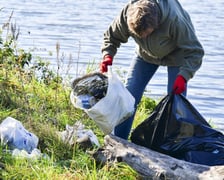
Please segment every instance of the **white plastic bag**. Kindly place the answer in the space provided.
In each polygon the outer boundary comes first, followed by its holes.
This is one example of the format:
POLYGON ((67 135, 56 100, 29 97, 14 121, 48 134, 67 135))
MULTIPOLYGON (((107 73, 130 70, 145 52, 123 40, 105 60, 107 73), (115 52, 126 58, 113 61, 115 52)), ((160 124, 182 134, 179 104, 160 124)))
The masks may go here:
POLYGON ((88 136, 88 137, 93 145, 100 146, 99 142, 96 135, 94 134, 92 130, 88 129, 83 129, 86 127, 79 121, 72 126, 71 126, 67 124, 66 126, 66 130, 61 132, 58 132, 60 136, 64 142, 68 142, 71 145, 75 143, 74 139, 77 139, 82 138, 86 136, 88 136))
POLYGON ((106 134, 108 134, 112 132, 115 126, 119 124, 125 120, 133 114, 134 110, 134 106, 135 100, 134 98, 126 88, 119 78, 118 78, 116 74, 113 73, 111 67, 108 70, 108 87, 107 92, 105 97, 100 100, 93 106, 89 109, 84 110, 89 116, 90 118, 94 120, 100 129, 106 134))
POLYGON ((16 150, 15 148, 12 152, 12 155, 13 157, 22 158, 30 159, 35 160, 40 159, 42 156, 42 154, 40 150, 35 148, 36 149, 31 150, 33 151, 29 153, 28 152, 22 149, 23 150, 20 150, 16 148, 16 150))
POLYGON ((25 129, 23 125, 18 121, 15 119, 11 117, 7 117, 7 118, 3 120, 3 121, 0 125, 0 134, 1 142, 5 145, 7 144, 9 147, 14 149, 16 148, 20 150, 25 150, 29 153, 31 153, 33 149, 34 149, 37 147, 38 143, 39 140, 37 136, 32 133, 31 133, 25 129))

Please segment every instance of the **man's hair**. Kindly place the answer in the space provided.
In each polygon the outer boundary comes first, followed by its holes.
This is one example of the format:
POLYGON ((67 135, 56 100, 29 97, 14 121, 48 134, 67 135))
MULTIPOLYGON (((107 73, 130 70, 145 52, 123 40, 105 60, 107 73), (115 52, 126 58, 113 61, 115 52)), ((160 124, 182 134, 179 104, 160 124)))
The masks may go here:
POLYGON ((127 10, 127 22, 130 32, 140 37, 141 37, 142 33, 149 28, 153 28, 154 29, 158 27, 159 21, 159 10, 156 4, 151 0, 139 0, 130 5, 127 10))

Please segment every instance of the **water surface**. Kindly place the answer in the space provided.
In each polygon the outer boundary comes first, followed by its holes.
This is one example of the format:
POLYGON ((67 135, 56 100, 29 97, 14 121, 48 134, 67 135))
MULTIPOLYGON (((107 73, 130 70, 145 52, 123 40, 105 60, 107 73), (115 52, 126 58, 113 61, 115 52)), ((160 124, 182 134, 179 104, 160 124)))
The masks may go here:
MULTIPOLYGON (((52 65, 56 66, 60 65, 61 72, 66 72, 75 78, 77 74, 84 74, 86 69, 86 65, 94 60, 97 64, 101 59, 101 54, 100 49, 103 33, 113 19, 118 13, 127 0, 85 0, 34 0, 30 1, 26 0, 8 0, 0 3, 0 8, 4 7, 0 12, 0 21, 1 25, 6 22, 11 12, 14 11, 12 22, 15 22, 20 28, 19 46, 27 50, 34 49, 34 55, 39 55, 47 60, 51 61, 52 65), (60 43, 60 62, 57 61, 56 48, 56 43, 60 43), (52 53, 52 57, 48 55, 52 53)), ((224 27, 224 0, 218 0, 214 1, 204 0, 199 1, 191 0, 180 0, 185 9, 190 13, 193 22, 195 26, 196 32, 205 50, 205 54, 202 66, 193 79, 189 81, 188 95, 188 99, 205 118, 208 121, 212 121, 216 128, 224 132, 224 104, 223 106, 224 98, 224 73, 223 69, 224 65, 224 35, 223 31, 224 27)), ((161 67, 147 87, 148 92, 147 95, 158 100, 166 94, 166 67, 161 67)), ((134 54, 134 43, 130 38, 129 42, 121 46, 114 61, 114 68, 120 68, 127 71, 132 55, 134 54)))

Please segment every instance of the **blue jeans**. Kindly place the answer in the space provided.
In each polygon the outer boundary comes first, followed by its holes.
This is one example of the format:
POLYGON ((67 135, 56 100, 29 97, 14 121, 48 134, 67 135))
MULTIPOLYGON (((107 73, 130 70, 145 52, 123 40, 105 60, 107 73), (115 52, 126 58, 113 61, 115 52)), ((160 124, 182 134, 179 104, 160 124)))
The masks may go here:
MULTIPOLYGON (((141 58, 139 57, 135 57, 131 63, 127 78, 126 86, 129 91, 133 96, 135 99, 135 111, 141 99, 145 89, 147 85, 157 70, 159 66, 159 65, 152 64, 145 61, 141 58)), ((135 112, 133 115, 122 123, 116 126, 114 130, 114 134, 119 137, 124 139, 128 139, 129 133, 130 133, 135 114, 135 112)), ((167 67, 168 75, 168 80, 167 93, 168 93, 172 92, 172 88, 177 75, 179 71, 179 67, 175 67, 174 66, 170 67, 167 67)), ((186 96, 186 91, 182 94, 186 96)))

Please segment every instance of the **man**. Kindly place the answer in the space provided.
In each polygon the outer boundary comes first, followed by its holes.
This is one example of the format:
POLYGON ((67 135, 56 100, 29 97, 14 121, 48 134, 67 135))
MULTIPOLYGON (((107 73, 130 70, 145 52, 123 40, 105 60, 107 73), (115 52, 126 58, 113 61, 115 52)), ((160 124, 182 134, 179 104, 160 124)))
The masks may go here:
MULTIPOLYGON (((168 80, 167 93, 172 92, 176 94, 182 94, 186 96, 187 83, 194 75, 196 71, 200 68, 204 54, 204 50, 197 37, 189 15, 182 7, 180 3, 176 0, 135 0, 127 4, 122 10, 119 16, 117 16, 104 34, 104 39, 102 47, 103 60, 100 65, 101 72, 107 72, 107 66, 112 64, 113 58, 121 44, 127 42, 129 37, 132 37, 136 43, 136 55, 133 59, 128 73, 126 85, 127 88, 134 97, 136 101, 135 105, 135 109, 140 101, 147 85, 160 65, 167 66, 168 80)), ((119 125, 115 127, 114 132, 116 136, 126 139, 128 138, 134 118, 134 114, 131 118, 129 118, 119 125)))

